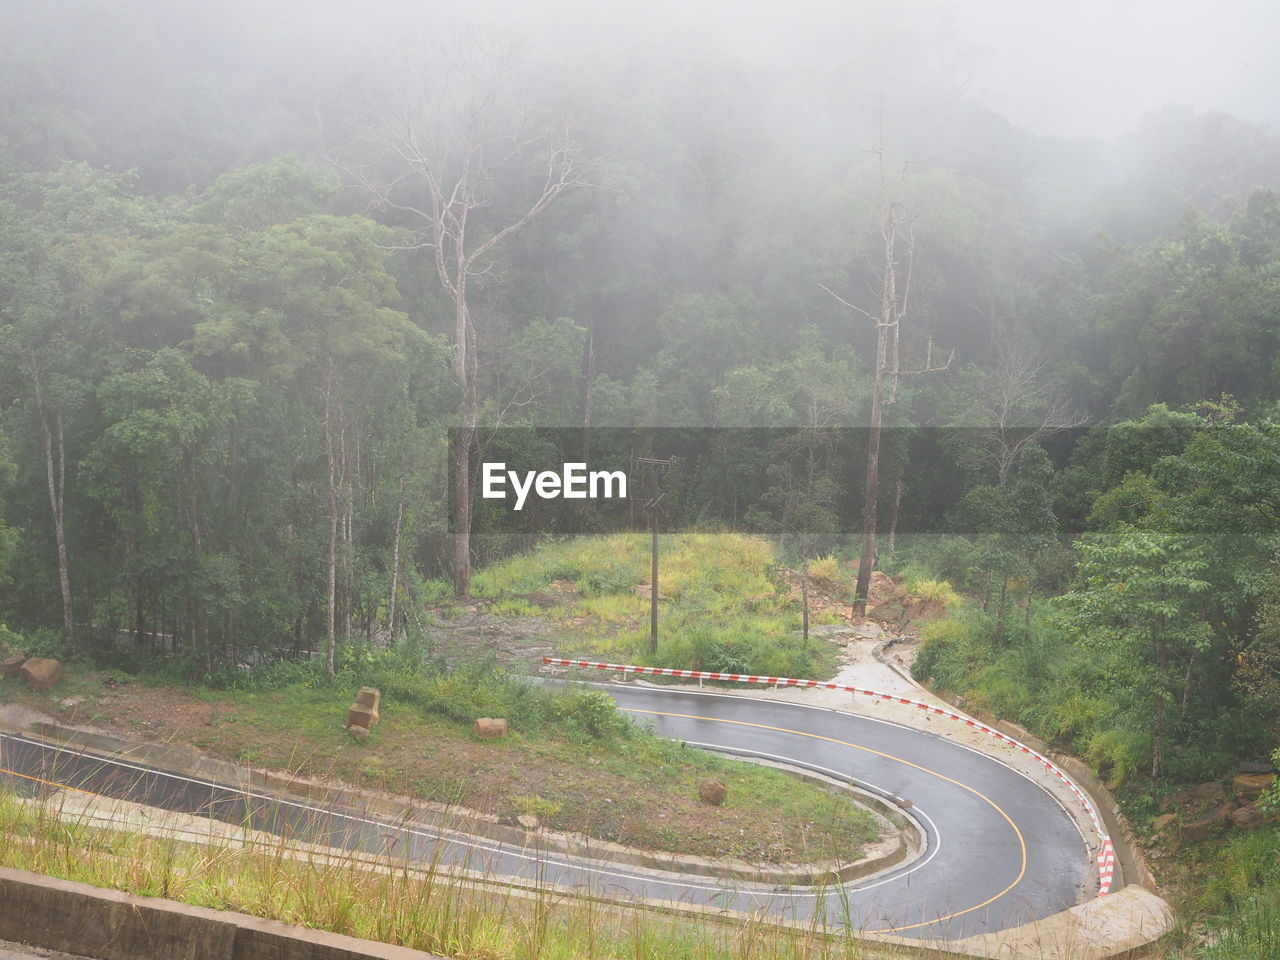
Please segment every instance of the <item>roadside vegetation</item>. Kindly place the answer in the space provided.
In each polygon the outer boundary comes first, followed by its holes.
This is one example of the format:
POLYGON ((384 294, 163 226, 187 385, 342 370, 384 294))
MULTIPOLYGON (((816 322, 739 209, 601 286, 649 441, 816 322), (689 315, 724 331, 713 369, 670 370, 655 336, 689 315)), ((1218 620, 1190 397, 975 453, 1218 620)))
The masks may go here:
MULTIPOLYGON (((494 599, 493 614, 545 616, 552 621, 559 653, 609 661, 713 671, 804 677, 830 675, 837 661, 836 649, 829 639, 801 639, 801 607, 798 595, 784 579, 784 568, 777 546, 766 538, 732 533, 684 533, 662 537, 659 577, 660 618, 658 652, 650 654, 649 616, 650 540, 645 534, 586 537, 544 545, 476 571, 472 585, 475 596, 494 599)), ((848 576, 834 556, 828 556, 814 575, 842 595, 849 590, 848 576)), ((814 621, 828 624, 837 618, 829 614, 814 621)))
POLYGON ((1140 418, 1093 430, 1077 445, 1070 464, 1041 480, 1041 496, 1055 519, 1085 531, 1067 543, 1043 536, 1054 531, 1018 516, 1016 491, 974 489, 961 509, 1003 509, 1002 532, 919 537, 905 544, 894 563, 905 575, 949 578, 963 587, 967 599, 925 627, 914 674, 969 708, 1019 722, 1060 750, 1083 757, 1109 785, 1140 834, 1152 868, 1186 921, 1178 947, 1205 960, 1276 955, 1280 864, 1280 780, 1257 797, 1232 794, 1234 776, 1247 770, 1266 776, 1280 764, 1280 580, 1276 565, 1280 526, 1274 491, 1280 472, 1280 425, 1264 414, 1251 423, 1230 398, 1176 412, 1157 404, 1140 418))

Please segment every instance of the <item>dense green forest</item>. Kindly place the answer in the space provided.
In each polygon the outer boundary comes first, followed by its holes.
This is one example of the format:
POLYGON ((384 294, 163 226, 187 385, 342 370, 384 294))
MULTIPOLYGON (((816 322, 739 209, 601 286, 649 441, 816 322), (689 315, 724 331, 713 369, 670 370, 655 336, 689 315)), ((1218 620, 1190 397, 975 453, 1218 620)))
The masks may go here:
POLYGON ((1231 115, 1167 108, 1115 143, 1040 137, 966 98, 934 68, 873 99, 849 94, 865 77, 856 63, 804 75, 750 63, 691 40, 550 52, 477 30, 413 37, 362 26, 346 45, 307 46, 284 19, 212 4, 198 24, 161 4, 76 2, 6 7, 0 105, 0 482, 0 611, 8 628, 51 650, 132 666, 173 656, 195 675, 216 676, 251 656, 295 656, 355 637, 391 636, 410 607, 468 587, 457 568, 505 556, 525 539, 457 535, 448 492, 527 426, 571 428, 564 437, 607 427, 788 427, 763 474, 759 453, 726 442, 682 489, 684 515, 706 526, 778 533, 804 555, 848 545, 864 511, 865 432, 882 415, 880 514, 949 497, 945 517, 901 548, 981 596, 998 617, 994 647, 1011 650, 1029 636, 1035 597, 1069 592, 1061 629, 1128 666, 1111 681, 1144 692, 1149 727, 1133 765, 1161 767, 1164 744, 1212 736, 1263 749, 1280 712, 1280 592, 1273 563, 1280 524, 1280 138, 1231 115), (448 459, 448 430, 462 434, 467 462, 448 459), (894 322, 886 356, 876 341, 887 308, 894 322))

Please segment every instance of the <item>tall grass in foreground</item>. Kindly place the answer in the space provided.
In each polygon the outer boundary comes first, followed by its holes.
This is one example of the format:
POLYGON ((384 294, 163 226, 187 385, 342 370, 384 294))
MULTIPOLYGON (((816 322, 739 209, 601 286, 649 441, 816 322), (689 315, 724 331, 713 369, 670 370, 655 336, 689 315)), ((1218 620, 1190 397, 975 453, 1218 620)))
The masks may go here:
POLYGON ((433 863, 411 865, 403 859, 299 851, 282 839, 234 846, 215 838, 196 844, 166 836, 94 825, 83 815, 62 809, 58 798, 31 802, 0 790, 0 865, 214 909, 225 909, 362 938, 388 942, 464 960, 600 960, 604 958, 687 958, 691 960, 858 960, 887 954, 847 935, 822 929, 784 930, 757 919, 736 923, 627 908, 574 897, 543 887, 524 891, 457 877, 433 863))
MULTIPOLYGON (((44 801, 21 800, 0 789, 0 865, 147 896, 160 897, 214 909, 223 909, 362 938, 397 944, 460 960, 778 960, 877 960, 897 957, 956 958, 956 954, 866 942, 845 929, 779 927, 759 916, 734 918, 691 915, 619 905, 569 895, 538 883, 524 890, 505 886, 499 878, 460 877, 446 871, 439 862, 409 864, 405 859, 307 850, 275 837, 234 844, 212 834, 195 843, 159 833, 93 825, 85 814, 64 808, 60 794, 44 801)), ((1047 952, 1044 960, 1082 960, 1071 949, 1047 952)), ((1231 960, 1272 954, 1214 953, 1211 960, 1231 960)), ((1173 955, 1158 949, 1143 955, 1151 960, 1173 955)), ((1241 930, 1239 937, 1254 938, 1254 930, 1241 930)))

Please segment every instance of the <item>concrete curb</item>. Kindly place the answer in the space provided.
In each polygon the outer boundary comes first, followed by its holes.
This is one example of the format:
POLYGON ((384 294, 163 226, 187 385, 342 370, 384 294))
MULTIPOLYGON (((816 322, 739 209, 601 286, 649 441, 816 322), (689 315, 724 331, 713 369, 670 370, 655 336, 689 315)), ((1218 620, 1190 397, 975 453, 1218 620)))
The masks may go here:
POLYGON ((128 894, 0 866, 0 939, 14 940, 45 948, 111 960, 442 960, 438 956, 411 949, 334 934, 244 915, 128 894))
POLYGON ((1119 870, 1119 882, 1115 886, 1116 891, 1128 884, 1138 884, 1152 891, 1158 890, 1158 886, 1136 842, 1136 833, 1121 811, 1115 798, 1087 764, 1075 757, 1054 751, 1042 740, 1021 726, 1010 721, 1000 720, 989 714, 956 704, 947 696, 926 686, 894 662, 887 654, 887 649, 903 638, 894 637, 876 645, 872 652, 876 659, 908 683, 948 704, 957 712, 965 713, 1027 744, 1059 765, 1097 801, 1096 806, 1112 839, 1119 870))
MULTIPOLYGON (((546 665, 612 672, 619 675, 656 676, 685 680, 696 679, 700 685, 707 680, 792 690, 842 691, 881 702, 897 703, 924 711, 925 716, 940 715, 1003 742, 1038 762, 1069 790, 1088 817, 1092 828, 1098 835, 1099 848, 1095 858, 1099 877, 1099 896, 1104 896, 1110 891, 1116 870, 1114 848, 1092 797, 1076 785, 1052 760, 1018 740, 965 714, 945 709, 936 703, 842 682, 797 678, 656 667, 547 656, 542 659, 546 665)), ((1087 838, 1086 847, 1093 847, 1087 838)))

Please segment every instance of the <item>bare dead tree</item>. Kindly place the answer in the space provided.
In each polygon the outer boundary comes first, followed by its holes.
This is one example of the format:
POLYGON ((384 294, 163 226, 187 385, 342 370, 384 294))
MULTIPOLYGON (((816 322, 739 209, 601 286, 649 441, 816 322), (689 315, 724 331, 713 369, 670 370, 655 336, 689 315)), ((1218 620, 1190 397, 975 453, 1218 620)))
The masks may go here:
POLYGON ((933 337, 929 338, 925 364, 917 370, 902 371, 900 367, 900 343, 901 325, 908 313, 915 257, 914 217, 908 215, 905 204, 891 199, 884 171, 883 135, 876 152, 880 163, 881 197, 881 236, 883 255, 878 311, 874 313, 841 296, 824 284, 818 285, 843 306, 869 319, 877 329, 877 340, 872 397, 869 421, 867 464, 860 558, 855 590, 854 614, 865 615, 870 578, 875 559, 880 448, 884 407, 896 402, 898 380, 901 376, 927 373, 947 369, 954 358, 954 349, 944 364, 933 365, 933 337))
POLYGON ((995 367, 984 380, 980 406, 984 422, 981 458, 995 469, 999 486, 1004 486, 1013 467, 1023 449, 1061 431, 1083 426, 1088 416, 1071 407, 1063 392, 1044 376, 1051 357, 1047 352, 1030 350, 1019 337, 1007 336, 998 341, 995 367))
POLYGON ((471 463, 478 416, 476 329, 469 296, 494 275, 496 248, 548 209, 563 192, 584 182, 587 168, 573 126, 565 123, 535 122, 508 101, 516 82, 516 48, 509 42, 482 42, 473 38, 442 50, 419 48, 406 59, 396 85, 369 93, 361 121, 377 151, 372 160, 339 164, 374 196, 375 205, 395 213, 412 226, 403 248, 429 252, 436 278, 454 305, 453 370, 459 389, 459 421, 451 462, 454 592, 460 598, 470 594, 471 463), (501 174, 537 165, 539 172, 520 198, 504 196, 503 212, 497 212, 494 194, 501 174))

